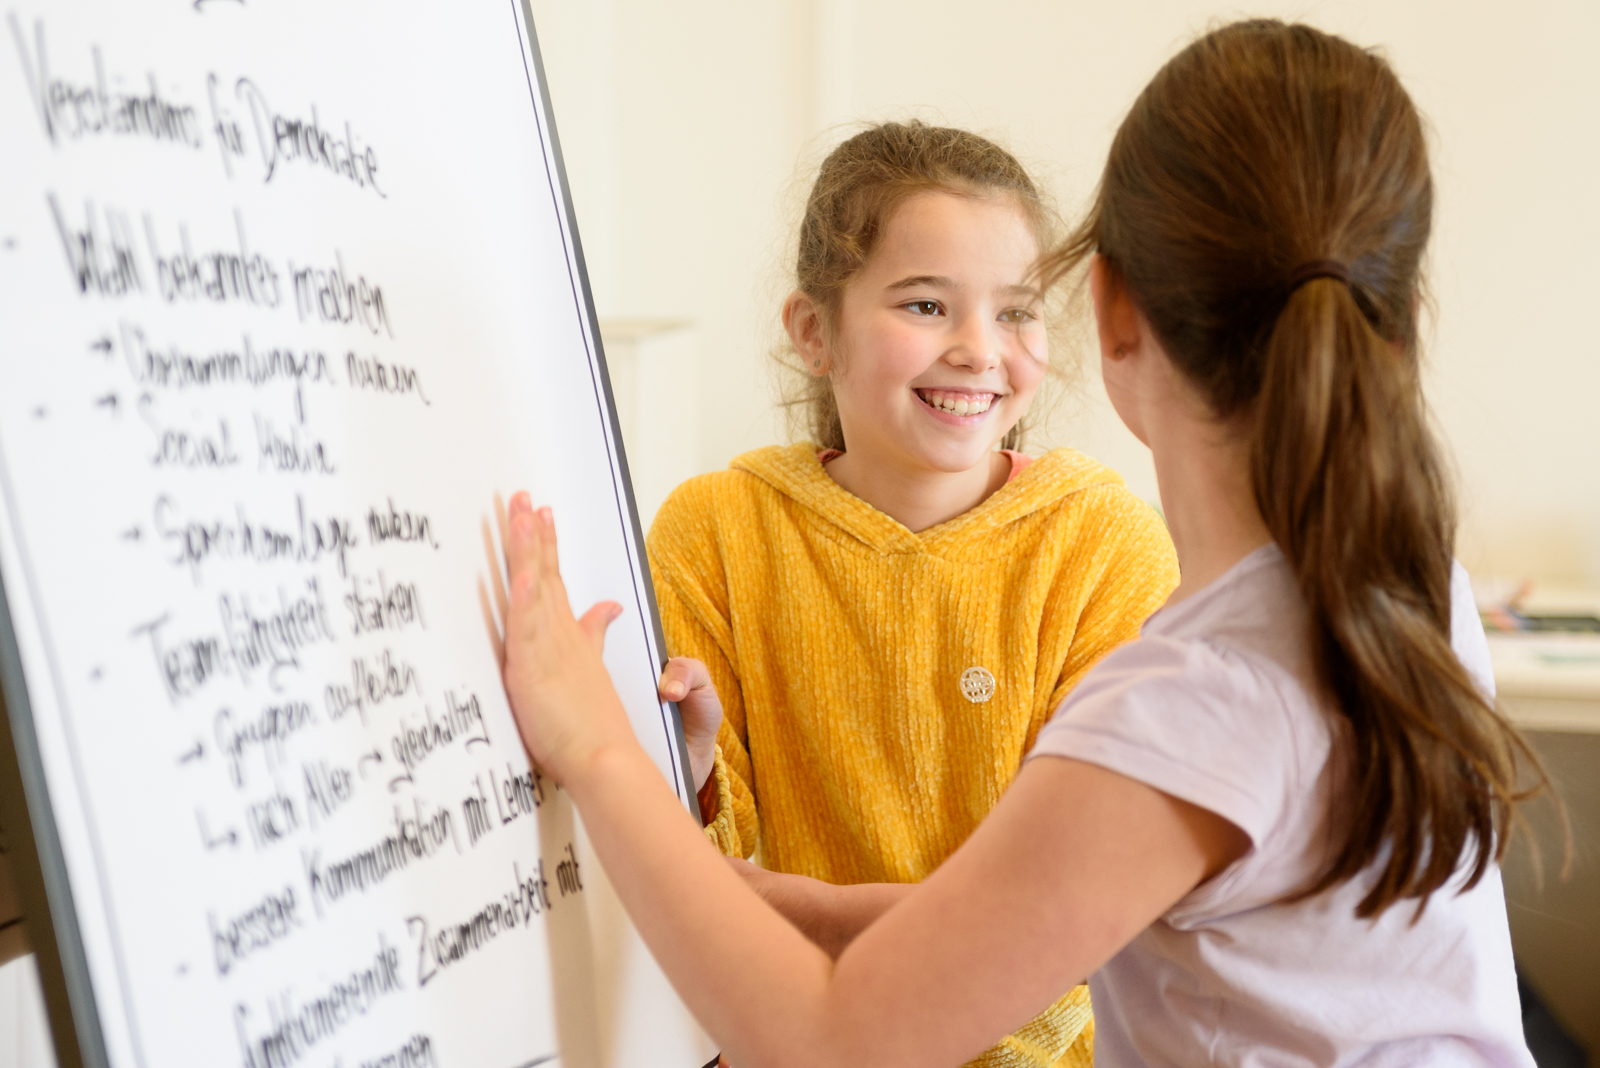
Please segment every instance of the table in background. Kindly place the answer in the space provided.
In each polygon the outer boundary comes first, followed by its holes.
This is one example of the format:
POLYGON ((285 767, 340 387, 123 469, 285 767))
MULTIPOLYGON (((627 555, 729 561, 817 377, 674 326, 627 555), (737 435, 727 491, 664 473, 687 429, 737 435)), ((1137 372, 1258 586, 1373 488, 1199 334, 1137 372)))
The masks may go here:
MULTIPOLYGON (((1569 1031, 1590 1049, 1591 1063, 1600 1063, 1600 635, 1492 634, 1489 639, 1501 705, 1538 752, 1566 804, 1572 834, 1573 854, 1570 878, 1561 879, 1562 849, 1558 822, 1550 804, 1531 805, 1527 816, 1543 862, 1536 865, 1526 835, 1515 841, 1504 866, 1512 938, 1521 970, 1569 1031)), ((1526 612, 1600 614, 1600 593, 1541 589, 1521 605, 1526 612)))

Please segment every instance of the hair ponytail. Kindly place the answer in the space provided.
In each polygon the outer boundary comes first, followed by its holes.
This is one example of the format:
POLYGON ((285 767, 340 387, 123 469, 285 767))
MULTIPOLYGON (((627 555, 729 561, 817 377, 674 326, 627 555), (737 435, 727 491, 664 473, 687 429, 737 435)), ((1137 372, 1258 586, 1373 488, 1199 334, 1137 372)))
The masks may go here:
POLYGON ((1308 610, 1315 667, 1341 717, 1347 770, 1325 868, 1297 897, 1309 896, 1375 870, 1357 914, 1371 917, 1404 898, 1425 901, 1466 869, 1465 887, 1475 884, 1503 852, 1516 803, 1535 792, 1518 789, 1524 764, 1545 784, 1536 756, 1473 682, 1451 647, 1451 578, 1456 520, 1450 484, 1429 428, 1420 386, 1416 320, 1420 264, 1431 225, 1432 187, 1420 118, 1392 71, 1380 58, 1306 26, 1251 20, 1208 33, 1168 63, 1139 97, 1116 137, 1090 219, 1043 267, 1047 279, 1060 278, 1097 251, 1114 267, 1172 359, 1222 417, 1243 416, 1252 432, 1252 483, 1259 511, 1296 576, 1308 610))
POLYGON ((1326 277, 1304 285, 1290 296, 1267 340, 1261 388, 1253 413, 1252 474, 1257 505, 1298 580, 1311 620, 1313 657, 1347 723, 1349 785, 1341 820, 1349 829, 1322 875, 1298 896, 1306 897, 1348 880, 1380 858, 1385 864, 1357 912, 1369 917, 1402 898, 1424 898, 1448 882, 1469 850, 1471 887, 1499 854, 1514 801, 1520 740, 1475 685, 1450 645, 1452 545, 1455 519, 1450 489, 1428 428, 1414 358, 1376 333, 1344 282, 1326 277))

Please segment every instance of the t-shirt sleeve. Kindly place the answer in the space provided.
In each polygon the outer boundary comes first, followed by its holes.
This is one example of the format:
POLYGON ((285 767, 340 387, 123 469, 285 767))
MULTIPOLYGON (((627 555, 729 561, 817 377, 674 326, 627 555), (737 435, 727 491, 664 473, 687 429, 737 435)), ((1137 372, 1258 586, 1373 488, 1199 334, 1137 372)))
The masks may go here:
POLYGON ((1482 623, 1471 588, 1469 575, 1457 560, 1453 564, 1451 580, 1451 643, 1459 659, 1482 693, 1492 702, 1496 693, 1491 656, 1482 623))
POLYGON ((1146 637, 1111 653, 1083 679, 1041 731, 1028 759, 1044 756, 1068 757, 1101 766, 1221 816, 1245 832, 1257 848, 1262 845, 1286 809, 1292 787, 1294 737, 1274 678, 1233 654, 1216 650, 1203 642, 1146 637))

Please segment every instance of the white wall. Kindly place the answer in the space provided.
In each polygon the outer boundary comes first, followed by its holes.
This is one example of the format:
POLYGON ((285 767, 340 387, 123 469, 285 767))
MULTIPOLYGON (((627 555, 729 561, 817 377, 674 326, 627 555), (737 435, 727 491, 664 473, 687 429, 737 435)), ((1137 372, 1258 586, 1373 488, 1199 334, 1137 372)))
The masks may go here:
POLYGON ((34 958, 30 955, 16 959, 0 967, 0 1068, 54 1068, 55 1059, 34 958))
MULTIPOLYGON (((700 330, 701 466, 720 467, 736 452, 777 439, 765 356, 784 282, 779 254, 798 215, 793 187, 802 155, 814 163, 844 120, 918 115, 997 134, 1074 210, 1091 189, 1122 111, 1165 58, 1211 23, 1253 13, 1301 18, 1387 52, 1435 129, 1439 199, 1432 279, 1440 311, 1431 349, 1433 404, 1460 467, 1466 519, 1461 552, 1474 568, 1600 583, 1600 348, 1587 313, 1600 291, 1600 203, 1591 187, 1600 162, 1600 6, 1589 0, 1533 0, 1513 7, 1479 0, 1389 0, 1233 5, 1187 0, 1092 5, 1051 0, 858 0, 533 0, 601 314, 690 317, 700 330)), ((1155 496, 1148 460, 1115 421, 1091 377, 1078 400, 1059 409, 1046 444, 1076 444, 1123 471, 1140 493, 1155 496)))

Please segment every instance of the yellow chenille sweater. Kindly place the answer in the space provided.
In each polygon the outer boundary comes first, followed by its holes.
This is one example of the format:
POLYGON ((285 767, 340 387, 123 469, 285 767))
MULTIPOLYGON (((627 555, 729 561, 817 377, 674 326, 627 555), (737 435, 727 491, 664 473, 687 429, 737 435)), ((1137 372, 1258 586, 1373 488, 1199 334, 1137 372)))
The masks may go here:
MULTIPOLYGON (((1112 648, 1135 637, 1142 621, 1163 602, 1179 579, 1172 544, 1158 516, 1108 469, 1071 449, 1046 453, 976 508, 918 534, 844 490, 824 470, 812 445, 759 449, 736 458, 728 469, 680 485, 662 506, 649 535, 648 552, 669 651, 705 661, 724 707, 715 771, 720 809, 706 832, 728 855, 749 856, 759 842, 764 866, 838 884, 921 881, 966 839, 1011 783, 1042 725, 1082 674, 1112 648)), ((988 1068, 1089 1064, 1092 1028, 1086 987, 1080 987, 973 1063, 988 1068)))

